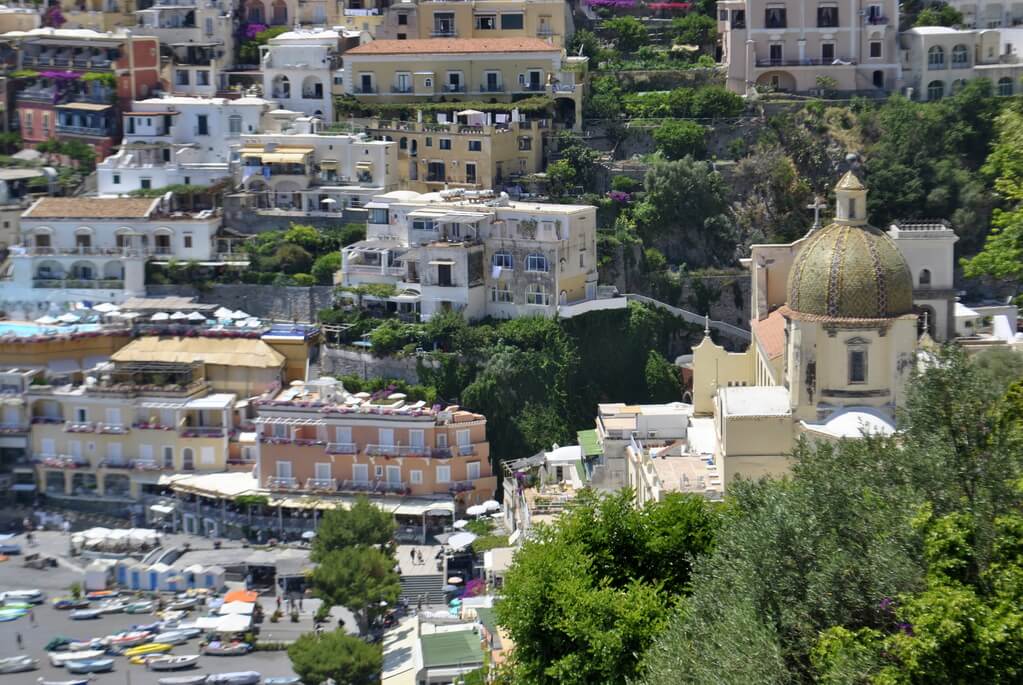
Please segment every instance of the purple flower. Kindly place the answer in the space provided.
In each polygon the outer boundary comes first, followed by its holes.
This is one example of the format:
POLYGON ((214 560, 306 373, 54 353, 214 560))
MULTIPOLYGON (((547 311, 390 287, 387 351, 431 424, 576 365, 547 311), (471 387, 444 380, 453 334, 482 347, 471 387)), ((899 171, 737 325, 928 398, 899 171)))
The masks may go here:
POLYGON ((908 636, 914 636, 914 632, 910 623, 901 622, 897 624, 898 629, 903 633, 908 636))
POLYGON ((256 35, 264 31, 268 28, 267 25, 258 23, 250 23, 245 26, 244 31, 244 35, 246 39, 252 39, 256 37, 256 35))
POLYGON ((622 191, 613 190, 608 193, 609 198, 613 201, 623 203, 628 203, 631 199, 630 193, 622 191))

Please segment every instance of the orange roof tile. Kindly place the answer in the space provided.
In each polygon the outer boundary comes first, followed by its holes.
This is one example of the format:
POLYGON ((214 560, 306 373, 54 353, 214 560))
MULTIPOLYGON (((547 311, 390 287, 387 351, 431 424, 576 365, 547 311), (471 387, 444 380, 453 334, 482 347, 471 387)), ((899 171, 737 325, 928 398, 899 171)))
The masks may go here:
POLYGON ((39 200, 22 215, 25 218, 146 218, 155 204, 159 202, 159 198, 57 198, 47 197, 39 200))
POLYGON ((429 39, 395 40, 375 40, 348 50, 344 55, 428 54, 492 53, 525 52, 560 52, 560 48, 553 46, 538 38, 530 37, 516 38, 429 39))
POLYGON ((785 349, 785 320, 780 311, 776 310, 763 320, 754 320, 751 326, 755 336, 768 359, 774 359, 782 355, 785 349))

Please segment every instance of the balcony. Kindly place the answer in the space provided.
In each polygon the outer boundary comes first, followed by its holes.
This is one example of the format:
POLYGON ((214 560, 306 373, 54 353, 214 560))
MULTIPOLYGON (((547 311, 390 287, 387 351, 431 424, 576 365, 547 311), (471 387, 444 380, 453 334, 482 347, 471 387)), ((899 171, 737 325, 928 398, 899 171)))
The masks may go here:
POLYGON ((376 94, 379 90, 373 86, 367 87, 353 87, 353 94, 376 94))
POLYGON ((64 431, 71 433, 92 433, 96 431, 96 426, 91 422, 77 422, 67 421, 64 425, 64 431))
POLYGON ((0 435, 5 434, 14 434, 23 433, 29 431, 29 427, 27 424, 17 423, 0 423, 0 435))
POLYGON ((57 279, 33 279, 33 288, 64 289, 111 289, 118 290, 123 289, 124 285, 123 280, 115 279, 91 280, 57 279))
POLYGON ((161 464, 152 459, 147 459, 145 460, 136 460, 132 462, 131 469, 139 471, 152 471, 169 470, 172 468, 170 467, 161 466, 161 464))
POLYGON ((270 490, 294 490, 298 488, 298 482, 296 478, 292 477, 274 477, 272 476, 267 478, 266 483, 266 487, 270 490))
POLYGON ((84 458, 67 455, 39 455, 34 458, 33 462, 46 468, 65 469, 89 468, 89 464, 84 458))
POLYGON ((444 37, 453 38, 457 37, 457 30, 452 26, 435 26, 431 32, 431 37, 444 37))
POLYGON ((443 87, 443 91, 446 93, 465 93, 466 89, 465 85, 461 84, 445 84, 443 87))
POLYGON ((460 445, 454 448, 459 456, 474 456, 477 454, 477 450, 476 445, 472 444, 466 445, 460 445))
POLYGON ((337 481, 331 478, 327 479, 309 478, 306 482, 305 488, 308 490, 333 492, 337 490, 337 481))
POLYGON ((131 461, 123 459, 105 459, 98 464, 99 468, 128 470, 133 468, 133 464, 131 461))
POLYGON ((391 93, 400 94, 411 94, 415 91, 412 86, 391 86, 391 93))
POLYGON ((344 492, 367 493, 395 493, 400 494, 407 491, 407 483, 402 481, 366 480, 343 480, 337 490, 344 492))
POLYGON ((504 88, 503 84, 482 84, 479 89, 479 92, 484 93, 503 93, 505 89, 504 88))
POLYGON ((399 452, 399 447, 395 445, 366 444, 365 453, 368 456, 398 456, 399 452))
POLYGON ((460 481, 454 481, 449 484, 448 491, 453 494, 456 493, 470 491, 475 489, 475 481, 469 480, 464 480, 460 481))
POLYGON ((401 277, 406 275, 407 270, 404 266, 400 267, 359 264, 346 264, 342 270, 346 273, 357 275, 381 275, 397 277, 401 277))
POLYGON ((529 92, 541 92, 546 90, 546 85, 542 83, 532 82, 526 83, 518 83, 518 91, 529 92))
POLYGON ((221 426, 182 426, 180 436, 183 438, 220 438, 225 436, 225 427, 221 426))
POLYGON ((358 453, 358 448, 356 444, 352 443, 341 443, 335 442, 333 443, 328 443, 325 450, 326 454, 348 454, 353 455, 358 453))
POLYGON ((885 25, 889 24, 889 18, 882 16, 871 16, 869 15, 865 17, 865 23, 869 25, 885 25))
POLYGON ((103 434, 125 434, 129 432, 129 427, 124 424, 98 423, 96 426, 96 432, 103 434))
POLYGON ((846 57, 836 57, 830 60, 812 59, 808 58, 791 60, 788 59, 770 58, 757 58, 756 63, 756 67, 765 67, 786 66, 790 67, 807 66, 849 66, 857 64, 857 61, 846 57))
POLYGON ((16 93, 16 99, 23 101, 33 101, 49 103, 55 103, 57 96, 55 88, 40 88, 27 88, 16 93))

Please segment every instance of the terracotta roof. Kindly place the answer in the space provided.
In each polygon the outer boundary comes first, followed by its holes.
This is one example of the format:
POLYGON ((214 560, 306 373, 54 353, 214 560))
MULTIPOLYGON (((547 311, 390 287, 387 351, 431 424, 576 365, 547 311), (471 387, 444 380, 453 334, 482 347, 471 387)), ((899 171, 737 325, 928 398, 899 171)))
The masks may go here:
POLYGON ((41 198, 23 214, 23 218, 146 218, 160 198, 76 198, 41 198))
POLYGON ((492 53, 560 51, 560 48, 553 46, 538 38, 525 37, 519 38, 427 39, 399 40, 375 40, 348 50, 344 55, 424 54, 492 53))
POLYGON ((781 356, 785 350, 785 320, 780 311, 776 310, 763 320, 754 320, 751 325, 753 333, 767 357, 772 360, 781 356))

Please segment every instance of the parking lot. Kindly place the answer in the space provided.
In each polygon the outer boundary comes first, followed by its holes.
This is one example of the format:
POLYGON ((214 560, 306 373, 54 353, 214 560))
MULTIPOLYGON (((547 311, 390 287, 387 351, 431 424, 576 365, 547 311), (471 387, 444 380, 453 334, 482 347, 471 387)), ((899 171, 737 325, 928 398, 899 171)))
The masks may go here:
MULTIPOLYGON (((43 648, 54 636, 65 636, 81 640, 104 636, 158 620, 152 615, 109 614, 95 620, 72 621, 67 612, 54 609, 49 602, 34 609, 35 625, 25 616, 11 622, 0 622, 0 658, 26 653, 40 659, 40 670, 24 673, 0 675, 0 684, 34 685, 40 676, 53 680, 67 680, 76 676, 51 665, 43 648), (17 645, 17 634, 22 636, 24 649, 20 652, 17 645)), ((71 584, 82 580, 83 574, 64 559, 59 567, 38 571, 24 568, 19 557, 15 556, 0 564, 0 591, 23 589, 39 589, 47 594, 47 599, 66 595, 71 584)), ((215 673, 254 670, 265 676, 292 675, 290 664, 285 651, 253 652, 247 655, 227 657, 203 656, 197 668, 191 669, 186 673, 215 673)), ((148 671, 144 666, 130 664, 126 656, 115 657, 114 672, 96 675, 93 685, 156 685, 159 678, 187 672, 161 673, 148 671)), ((309 602, 299 624, 281 623, 277 624, 265 623, 262 627, 262 639, 291 641, 306 630, 311 630, 311 613, 316 606, 309 602)), ((199 652, 197 639, 174 648, 172 654, 194 654, 199 652)), ((264 597, 261 603, 272 612, 273 599, 264 597)))

